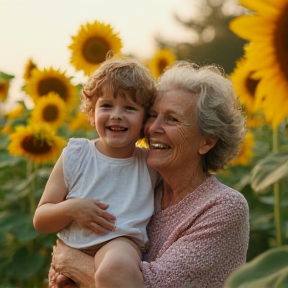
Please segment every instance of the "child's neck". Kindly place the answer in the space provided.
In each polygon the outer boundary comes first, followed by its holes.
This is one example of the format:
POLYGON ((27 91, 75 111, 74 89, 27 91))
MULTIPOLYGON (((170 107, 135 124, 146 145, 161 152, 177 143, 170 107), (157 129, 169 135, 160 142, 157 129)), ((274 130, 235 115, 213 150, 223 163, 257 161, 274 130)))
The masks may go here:
POLYGON ((131 143, 131 145, 123 147, 112 147, 102 142, 101 139, 97 139, 94 144, 96 148, 100 153, 104 155, 112 158, 116 158, 123 159, 132 157, 134 153, 135 148, 135 144, 133 143, 131 143))

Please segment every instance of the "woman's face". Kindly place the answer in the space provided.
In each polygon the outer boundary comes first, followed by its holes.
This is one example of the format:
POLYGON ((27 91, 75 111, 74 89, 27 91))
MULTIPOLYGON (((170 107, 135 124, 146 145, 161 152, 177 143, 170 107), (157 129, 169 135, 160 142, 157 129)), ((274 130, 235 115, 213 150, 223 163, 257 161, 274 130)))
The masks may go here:
POLYGON ((181 169, 193 166, 201 166, 201 154, 203 154, 202 147, 205 143, 205 138, 199 133, 196 117, 196 104, 197 96, 187 92, 179 90, 171 90, 171 91, 159 93, 149 113, 145 128, 145 133, 148 139, 150 149, 149 156, 147 161, 149 165, 161 172, 168 168, 172 171, 175 169, 181 169))

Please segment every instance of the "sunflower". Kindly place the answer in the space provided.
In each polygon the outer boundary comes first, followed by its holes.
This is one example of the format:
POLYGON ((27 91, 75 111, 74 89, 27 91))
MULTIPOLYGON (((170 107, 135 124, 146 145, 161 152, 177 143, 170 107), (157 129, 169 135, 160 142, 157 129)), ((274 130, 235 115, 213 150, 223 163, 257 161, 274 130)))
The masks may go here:
POLYGON ((14 77, 13 75, 10 75, 3 72, 0 72, 0 101, 5 101, 8 95, 8 92, 10 84, 11 79, 15 78, 14 77))
POLYGON ((4 126, 1 130, 1 133, 4 134, 12 134, 14 131, 13 127, 11 127, 11 126, 7 124, 5 125, 4 126))
POLYGON ((247 53, 247 63, 252 71, 255 71, 255 76, 261 80, 258 84, 256 96, 261 104, 267 122, 272 124, 273 127, 277 127, 284 119, 288 113, 288 103, 287 99, 288 83, 288 43, 287 39, 288 31, 288 0, 252 0, 240 0, 240 4, 255 12, 255 14, 241 16, 232 20, 230 24, 230 29, 240 37, 250 41, 253 45, 253 49, 249 49, 247 53))
POLYGON ((162 73, 166 67, 172 65, 176 60, 176 56, 169 50, 165 49, 161 49, 156 52, 150 61, 148 65, 151 71, 152 75, 157 79, 162 73))
POLYGON ((1 78, 0 79, 0 101, 5 101, 8 95, 9 85, 9 80, 8 80, 1 78))
POLYGON ((28 60, 25 65, 23 77, 26 82, 29 78, 30 79, 32 72, 34 69, 38 69, 36 64, 34 63, 32 59, 28 59, 28 60))
POLYGON ((142 148, 148 148, 149 147, 147 142, 146 138, 141 138, 143 139, 139 139, 136 143, 136 146, 142 148))
POLYGON ((255 114, 247 114, 246 124, 247 128, 255 128, 263 126, 265 123, 265 122, 264 118, 262 114, 257 113, 255 114))
POLYGON ((11 155, 16 156, 23 156, 26 158, 35 162, 35 164, 42 164, 56 161, 57 158, 66 144, 66 141, 55 135, 55 133, 49 125, 41 123, 43 124, 34 124, 26 127, 22 126, 17 126, 15 132, 9 136, 10 142, 8 149, 11 155))
MULTIPOLYGON (((263 76, 263 70, 256 70, 253 75, 260 80, 257 86, 255 97, 255 109, 263 111, 266 121, 271 124, 274 128, 278 126, 288 115, 288 105, 286 104, 288 100, 287 94, 288 84, 288 80, 282 79, 279 78, 279 74, 271 74, 272 70, 268 71, 267 70, 267 74, 263 76)), ((257 46, 253 44, 253 49, 247 51, 246 55, 247 55, 249 62, 253 59, 254 55, 257 54, 257 46)))
POLYGON ((255 93, 259 80, 254 78, 253 77, 253 71, 251 71, 249 67, 246 66, 247 61, 244 57, 236 62, 236 67, 232 73, 230 77, 233 84, 235 90, 239 98, 240 103, 244 106, 246 111, 249 113, 254 113, 256 109, 255 108, 255 93))
POLYGON ((106 56, 109 51, 113 51, 115 53, 120 53, 122 46, 122 42, 117 33, 114 32, 110 24, 106 24, 96 21, 93 23, 88 23, 85 25, 81 25, 77 35, 72 37, 73 42, 69 47, 72 51, 70 62, 76 69, 76 71, 83 70, 85 75, 90 75, 98 68, 100 64, 106 60, 106 56))
POLYGON ((62 100, 66 103, 67 107, 72 109, 75 107, 77 99, 77 93, 78 91, 76 87, 70 82, 70 78, 66 77, 64 71, 62 74, 58 69, 57 71, 52 68, 42 71, 35 68, 32 72, 32 75, 26 83, 25 87, 25 91, 29 94, 34 101, 35 104, 41 97, 45 96, 51 92, 58 94, 62 100))
POLYGON ((24 110, 25 109, 23 104, 18 103, 18 105, 12 110, 6 113, 7 118, 8 120, 12 120, 21 116, 24 110))
POLYGON ((78 110, 75 117, 70 117, 69 122, 69 129, 72 131, 83 130, 88 131, 92 131, 96 129, 89 123, 89 122, 86 115, 82 113, 82 112, 78 110))
POLYGON ((54 92, 50 92, 47 96, 43 96, 37 101, 33 110, 31 113, 31 123, 34 122, 39 123, 43 122, 51 125, 54 127, 59 127, 63 122, 65 118, 66 114, 66 109, 65 102, 56 94, 54 92))
POLYGON ((252 160, 253 155, 252 150, 252 149, 254 146, 254 140, 253 133, 249 130, 248 130, 240 148, 239 154, 238 154, 237 158, 234 159, 229 163, 233 166, 240 165, 245 166, 249 164, 252 160))

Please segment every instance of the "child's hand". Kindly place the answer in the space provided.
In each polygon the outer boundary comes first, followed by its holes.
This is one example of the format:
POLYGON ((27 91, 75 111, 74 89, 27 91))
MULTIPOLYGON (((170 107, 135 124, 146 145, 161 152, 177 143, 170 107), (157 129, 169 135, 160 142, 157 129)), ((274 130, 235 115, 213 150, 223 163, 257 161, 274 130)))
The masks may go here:
POLYGON ((110 232, 115 230, 116 228, 114 224, 116 220, 116 217, 112 215, 105 211, 110 205, 101 203, 96 200, 88 199, 76 198, 65 200, 70 201, 73 206, 73 218, 75 222, 99 235, 104 235, 110 232))

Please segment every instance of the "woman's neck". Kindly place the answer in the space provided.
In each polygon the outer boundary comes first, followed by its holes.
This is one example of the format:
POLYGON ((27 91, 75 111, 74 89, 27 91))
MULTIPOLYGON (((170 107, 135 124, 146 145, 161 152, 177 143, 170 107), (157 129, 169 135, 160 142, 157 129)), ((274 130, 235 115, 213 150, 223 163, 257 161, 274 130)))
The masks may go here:
POLYGON ((163 180, 163 188, 162 201, 161 205, 163 210, 178 203, 188 195, 198 188, 209 176, 209 174, 204 172, 201 169, 201 172, 193 173, 188 176, 182 175, 184 174, 178 173, 174 174, 169 177, 162 174, 163 180))

